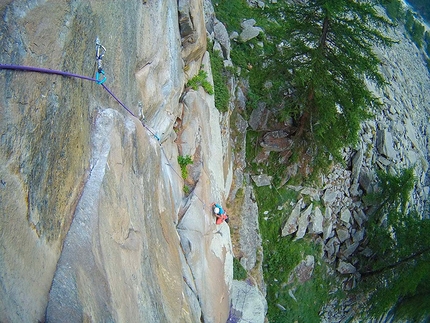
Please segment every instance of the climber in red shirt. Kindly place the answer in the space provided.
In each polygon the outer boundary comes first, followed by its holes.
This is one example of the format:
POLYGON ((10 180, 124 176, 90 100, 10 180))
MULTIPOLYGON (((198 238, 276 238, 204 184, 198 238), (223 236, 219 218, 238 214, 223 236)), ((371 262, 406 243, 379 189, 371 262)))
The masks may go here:
POLYGON ((217 217, 216 222, 217 226, 218 225, 225 221, 227 223, 229 223, 229 217, 225 211, 219 204, 213 203, 212 202, 211 206, 216 217, 217 217))

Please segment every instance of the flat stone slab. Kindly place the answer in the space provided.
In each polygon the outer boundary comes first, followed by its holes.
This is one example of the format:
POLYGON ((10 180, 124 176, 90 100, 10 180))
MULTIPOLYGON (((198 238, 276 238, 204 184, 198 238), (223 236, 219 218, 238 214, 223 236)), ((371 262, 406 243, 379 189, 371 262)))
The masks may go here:
POLYGON ((352 274, 356 272, 356 268, 351 264, 347 262, 341 261, 340 260, 338 267, 337 266, 337 271, 342 274, 352 274))
POLYGON ((264 323, 267 310, 267 302, 263 294, 259 291, 257 287, 252 285, 246 281, 241 281, 233 280, 231 294, 231 300, 232 300, 230 312, 230 316, 227 322, 241 322, 260 323, 264 323))
POLYGON ((252 179, 256 185, 256 186, 260 187, 263 186, 267 186, 271 185, 272 176, 269 176, 265 174, 260 174, 262 175, 255 175, 251 176, 252 179))
POLYGON ((302 200, 299 200, 296 204, 287 221, 283 226, 281 236, 286 236, 292 234, 297 231, 298 224, 297 223, 300 213, 301 208, 302 200))

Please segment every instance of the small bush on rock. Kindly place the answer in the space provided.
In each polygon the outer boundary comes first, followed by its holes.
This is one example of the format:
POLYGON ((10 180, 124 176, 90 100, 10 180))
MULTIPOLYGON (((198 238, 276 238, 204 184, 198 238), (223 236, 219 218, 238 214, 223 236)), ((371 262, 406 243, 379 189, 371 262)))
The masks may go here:
POLYGON ((193 90, 197 90, 199 86, 202 86, 205 91, 209 94, 212 95, 214 94, 214 90, 212 85, 211 84, 207 79, 208 76, 206 72, 202 70, 200 70, 198 74, 188 81, 187 86, 192 88, 193 90))
POLYGON ((193 162, 191 156, 189 155, 185 155, 183 156, 178 156, 178 162, 181 168, 181 174, 184 179, 185 179, 188 177, 188 173, 187 166, 193 162))

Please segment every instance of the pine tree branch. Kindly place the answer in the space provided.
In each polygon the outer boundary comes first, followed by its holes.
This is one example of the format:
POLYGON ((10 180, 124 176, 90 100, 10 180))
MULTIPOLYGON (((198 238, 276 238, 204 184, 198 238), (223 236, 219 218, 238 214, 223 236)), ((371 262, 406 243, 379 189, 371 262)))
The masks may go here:
POLYGON ((388 270, 393 269, 401 265, 417 258, 426 253, 430 251, 430 247, 428 247, 409 256, 398 261, 394 263, 383 267, 376 270, 373 270, 361 273, 362 278, 364 278, 375 275, 380 274, 388 270))

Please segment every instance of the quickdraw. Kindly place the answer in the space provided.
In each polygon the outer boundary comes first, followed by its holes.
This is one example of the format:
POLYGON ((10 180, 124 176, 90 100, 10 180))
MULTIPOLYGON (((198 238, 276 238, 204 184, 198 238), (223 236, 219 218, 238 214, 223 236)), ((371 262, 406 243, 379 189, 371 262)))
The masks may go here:
POLYGON ((96 73, 95 78, 98 84, 103 84, 106 80, 105 72, 104 71, 102 67, 102 59, 106 52, 106 48, 101 44, 99 39, 100 38, 96 37, 96 45, 95 43, 96 49, 96 59, 97 69, 96 73), (100 80, 100 79, 103 74, 103 79, 100 80))

